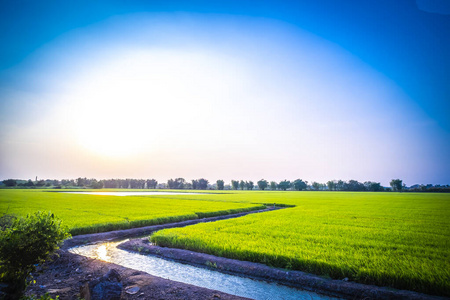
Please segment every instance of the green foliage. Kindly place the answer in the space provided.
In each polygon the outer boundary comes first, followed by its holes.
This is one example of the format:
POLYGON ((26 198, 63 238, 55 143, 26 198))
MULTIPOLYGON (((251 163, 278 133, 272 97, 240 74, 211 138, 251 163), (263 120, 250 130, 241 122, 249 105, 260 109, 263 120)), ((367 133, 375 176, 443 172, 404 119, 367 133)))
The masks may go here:
POLYGON ((5 186, 10 187, 16 186, 17 185, 17 181, 13 179, 6 179, 8 180, 3 180, 3 184, 5 184, 5 186))
POLYGON ((239 183, 239 186, 241 190, 244 190, 245 184, 245 183, 242 179, 239 183))
POLYGON ((17 219, 17 216, 12 214, 5 214, 0 217, 0 230, 4 230, 11 227, 15 219, 17 219))
POLYGON ((104 181, 97 181, 96 179, 92 179, 94 180, 91 180, 90 187, 94 189, 99 189, 103 188, 104 183, 102 182, 104 181))
POLYGON ((280 202, 297 207, 263 213, 249 215, 239 218, 178 228, 162 230, 153 234, 151 240, 161 246, 176 247, 242 260, 263 263, 277 267, 299 270, 322 275, 328 275, 335 279, 348 278, 353 281, 446 296, 450 296, 450 269, 448 264, 450 255, 450 194, 423 194, 351 192, 234 192, 233 199, 271 203, 280 202))
POLYGON ((38 298, 34 295, 30 296, 22 297, 21 300, 59 300, 59 296, 57 296, 54 298, 53 298, 47 293, 45 293, 45 294, 38 298))
POLYGON ((264 190, 266 189, 268 185, 268 181, 263 179, 261 179, 261 180, 257 182, 258 187, 260 190, 264 190))
MULTIPOLYGON (((192 180, 192 188, 195 189, 203 190, 207 189, 208 184, 208 180, 207 180, 203 178, 196 180, 192 180)), ((169 186, 170 188, 170 185, 169 186)))
MULTIPOLYGON (((168 187, 171 189, 181 189, 185 188, 186 182, 184 178, 177 178, 175 179, 169 179, 167 183, 168 187)), ((194 186, 194 181, 193 184, 194 186)), ((195 190, 195 187, 194 188, 195 190)))
POLYGON ((281 190, 286 191, 289 187, 290 189, 291 184, 290 181, 284 180, 285 181, 281 181, 278 185, 278 188, 281 190))
POLYGON ((271 181, 270 184, 270 189, 273 191, 277 189, 277 183, 273 181, 271 181))
POLYGON ((224 188, 224 181, 222 180, 218 180, 216 181, 217 187, 218 190, 223 190, 224 188))
POLYGON ((239 181, 231 180, 231 183, 233 190, 238 190, 239 186, 239 181))
POLYGON ((253 190, 254 184, 252 181, 247 181, 249 182, 245 182, 245 187, 246 185, 247 190, 253 190))
POLYGON ((390 183, 390 187, 391 186, 393 191, 396 192, 401 192, 403 187, 402 184, 402 180, 398 179, 392 179, 390 183))
POLYGON ((294 189, 299 191, 304 190, 307 188, 307 180, 306 182, 300 179, 298 179, 293 182, 294 189))
POLYGON ((44 262, 47 257, 58 248, 58 244, 70 236, 67 232, 67 229, 61 225, 61 220, 57 219, 53 213, 37 212, 22 218, 18 218, 13 221, 11 225, 0 232, 0 280, 8 284, 8 293, 15 296, 20 295, 28 284, 30 273, 34 271, 37 264, 44 262))

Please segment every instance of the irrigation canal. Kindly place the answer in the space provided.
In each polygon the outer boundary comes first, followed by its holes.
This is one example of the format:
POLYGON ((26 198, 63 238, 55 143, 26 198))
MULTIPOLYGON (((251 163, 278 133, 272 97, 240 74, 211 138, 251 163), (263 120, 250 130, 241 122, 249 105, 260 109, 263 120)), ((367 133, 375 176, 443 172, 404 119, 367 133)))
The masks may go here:
POLYGON ((312 292, 297 289, 273 283, 246 278, 233 275, 225 274, 205 268, 201 268, 164 259, 149 255, 143 255, 122 250, 116 247, 127 240, 117 242, 107 242, 70 248, 70 252, 92 258, 99 259, 133 269, 145 272, 152 275, 171 280, 206 288, 223 292, 230 294, 253 299, 282 299, 286 300, 315 299, 337 299, 312 292))

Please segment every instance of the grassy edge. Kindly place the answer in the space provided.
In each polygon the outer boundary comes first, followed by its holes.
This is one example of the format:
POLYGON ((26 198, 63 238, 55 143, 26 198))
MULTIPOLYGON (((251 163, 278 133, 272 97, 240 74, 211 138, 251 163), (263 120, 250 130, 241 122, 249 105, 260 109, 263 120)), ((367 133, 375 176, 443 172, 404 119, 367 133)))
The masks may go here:
POLYGON ((89 226, 78 227, 74 227, 69 230, 73 237, 77 235, 88 234, 106 232, 110 231, 127 229, 136 228, 147 226, 158 225, 175 222, 179 222, 217 216, 226 215, 262 209, 267 207, 264 205, 257 205, 257 206, 242 208, 225 210, 209 212, 195 212, 195 213, 178 216, 172 216, 149 219, 129 221, 125 220, 121 222, 109 223, 97 224, 89 226))
MULTIPOLYGON (((341 279, 346 277, 355 282, 364 284, 380 286, 402 290, 408 290, 416 292, 439 296, 450 297, 450 291, 446 285, 432 280, 424 280, 420 278, 407 276, 403 274, 385 274, 375 273, 370 270, 355 270, 345 266, 338 266, 322 261, 310 261, 306 259, 293 259, 288 256, 267 254, 248 250, 243 251, 239 251, 227 249, 220 249, 203 245, 202 241, 198 241, 194 239, 181 238, 175 234, 171 233, 166 233, 166 229, 153 232, 149 238, 151 242, 161 247, 165 247, 183 249, 227 258, 264 264, 271 267, 305 272, 332 279, 341 279)), ((275 206, 295 207, 295 205, 277 205, 275 206)))

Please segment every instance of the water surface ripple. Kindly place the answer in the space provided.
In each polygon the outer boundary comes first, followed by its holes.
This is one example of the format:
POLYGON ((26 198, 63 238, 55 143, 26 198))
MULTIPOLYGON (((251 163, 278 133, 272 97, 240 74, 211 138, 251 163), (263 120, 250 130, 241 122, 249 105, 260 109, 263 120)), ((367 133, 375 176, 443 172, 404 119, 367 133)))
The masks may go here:
POLYGON ((118 249, 117 245, 126 241, 120 241, 75 247, 68 250, 73 253, 113 263, 132 269, 139 270, 158 277, 219 291, 238 296, 263 300, 268 299, 299 300, 306 299, 310 300, 323 299, 339 299, 307 291, 297 289, 273 283, 246 278, 222 273, 208 269, 200 268, 148 255, 142 255, 118 249))

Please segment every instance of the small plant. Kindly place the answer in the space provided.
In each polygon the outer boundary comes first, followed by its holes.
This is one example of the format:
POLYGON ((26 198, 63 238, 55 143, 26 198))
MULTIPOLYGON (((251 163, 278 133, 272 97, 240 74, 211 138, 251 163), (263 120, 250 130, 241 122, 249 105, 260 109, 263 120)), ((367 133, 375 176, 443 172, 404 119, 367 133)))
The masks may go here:
POLYGON ((285 269, 292 270, 293 268, 292 261, 288 261, 285 267, 285 269))
POLYGON ((34 295, 23 297, 19 300, 59 300, 59 296, 57 296, 54 298, 53 298, 47 293, 45 293, 45 294, 38 298, 34 295))
POLYGON ((215 262, 207 261, 206 264, 207 267, 216 269, 217 268, 217 264, 215 262))
POLYGON ((0 282, 6 283, 7 299, 18 299, 22 296, 23 292, 32 279, 30 275, 35 270, 37 265, 45 261, 54 251, 58 249, 58 244, 70 236, 67 229, 61 225, 61 220, 57 219, 53 213, 37 212, 24 218, 17 218, 12 221, 10 225, 0 232, 0 282))

